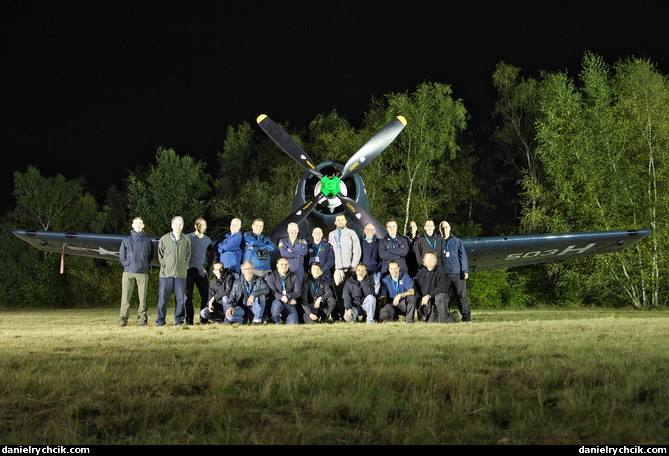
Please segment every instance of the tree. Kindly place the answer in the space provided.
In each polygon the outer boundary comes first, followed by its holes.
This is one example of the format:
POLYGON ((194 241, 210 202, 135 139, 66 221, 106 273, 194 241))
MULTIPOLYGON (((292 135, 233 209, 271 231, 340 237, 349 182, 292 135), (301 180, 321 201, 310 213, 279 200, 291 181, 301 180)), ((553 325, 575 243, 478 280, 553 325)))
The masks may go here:
POLYGON ((36 228, 40 230, 48 230, 65 208, 81 195, 83 187, 83 182, 82 178, 68 180, 59 174, 54 177, 43 177, 37 168, 30 166, 25 173, 14 172, 14 195, 16 199, 16 205, 12 215, 15 220, 27 228, 36 228))
POLYGON ((648 61, 636 59, 621 61, 612 69, 598 56, 586 53, 578 84, 564 73, 546 75, 540 99, 541 117, 537 124, 537 153, 545 172, 543 184, 527 178, 523 181, 528 200, 523 219, 525 228, 552 231, 589 231, 649 227, 656 231, 649 240, 617 254, 547 266, 549 270, 560 275, 557 284, 568 298, 593 302, 611 301, 631 303, 635 308, 663 305, 660 290, 666 287, 666 228, 659 221, 659 214, 666 213, 669 204, 667 182, 669 134, 669 91, 666 77, 658 73, 648 61))
POLYGON ((369 195, 372 206, 386 208, 386 217, 400 217, 406 227, 411 219, 423 220, 438 214, 445 218, 455 213, 458 206, 472 199, 476 193, 472 186, 472 157, 464 153, 459 143, 460 135, 466 128, 467 112, 461 100, 452 99, 451 86, 427 82, 419 85, 412 93, 392 93, 374 107, 367 117, 366 130, 370 136, 397 115, 403 115, 407 120, 407 126, 387 149, 362 174, 375 188, 369 195))
POLYGON ((205 208, 205 198, 209 190, 208 182, 210 177, 204 172, 205 164, 188 156, 178 156, 174 150, 170 148, 158 147, 156 155, 156 164, 151 166, 146 176, 142 176, 137 173, 131 174, 129 178, 129 192, 128 196, 129 208, 132 216, 140 216, 144 218, 147 232, 169 230, 171 218, 178 215, 183 217, 187 227, 196 218, 203 215, 205 208))

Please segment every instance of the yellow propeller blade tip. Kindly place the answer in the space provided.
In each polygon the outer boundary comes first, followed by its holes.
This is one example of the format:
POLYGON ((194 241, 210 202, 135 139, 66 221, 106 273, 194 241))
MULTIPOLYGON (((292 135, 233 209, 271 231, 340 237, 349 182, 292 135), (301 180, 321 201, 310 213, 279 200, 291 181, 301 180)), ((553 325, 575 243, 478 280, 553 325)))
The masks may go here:
POLYGON ((261 115, 257 117, 257 123, 258 123, 262 122, 266 117, 267 119, 267 115, 263 114, 261 114, 261 115))
POLYGON ((397 118, 402 124, 406 126, 407 124, 407 123, 406 119, 402 116, 397 116, 397 118))

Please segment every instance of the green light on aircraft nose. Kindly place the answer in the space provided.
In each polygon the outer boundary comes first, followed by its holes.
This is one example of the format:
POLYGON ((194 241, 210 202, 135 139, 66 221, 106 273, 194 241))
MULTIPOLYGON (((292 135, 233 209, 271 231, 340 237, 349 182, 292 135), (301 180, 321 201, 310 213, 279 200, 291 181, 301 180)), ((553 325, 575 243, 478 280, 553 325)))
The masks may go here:
POLYGON ((337 195, 341 190, 340 186, 342 182, 339 177, 329 177, 325 176, 320 180, 321 186, 321 191, 326 197, 331 198, 337 195))

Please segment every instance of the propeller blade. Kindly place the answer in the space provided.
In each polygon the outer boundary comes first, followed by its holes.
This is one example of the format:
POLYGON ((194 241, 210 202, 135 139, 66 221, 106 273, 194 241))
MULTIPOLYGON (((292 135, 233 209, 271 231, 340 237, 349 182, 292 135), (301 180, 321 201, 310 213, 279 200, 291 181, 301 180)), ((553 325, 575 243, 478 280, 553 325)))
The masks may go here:
POLYGON ((350 158, 344 167, 340 178, 342 180, 348 176, 359 171, 365 167, 384 150, 388 147, 392 141, 396 138, 406 125, 407 121, 404 117, 398 116, 384 127, 377 133, 350 158))
POLYGON ((287 228, 290 223, 297 223, 298 225, 307 218, 321 200, 326 199, 322 192, 314 197, 314 198, 307 202, 296 211, 289 215, 275 226, 270 233, 270 239, 275 243, 282 237, 286 236, 287 232, 287 228))
POLYGON ((352 199, 340 193, 337 196, 341 201, 345 208, 349 213, 352 220, 363 229, 368 223, 372 223, 376 229, 376 236, 381 239, 387 235, 387 229, 368 213, 365 209, 352 199))
POLYGON ((286 131, 266 115, 262 114, 257 119, 257 123, 265 132, 277 145, 300 165, 321 179, 323 176, 317 168, 313 160, 308 155, 294 140, 286 131))

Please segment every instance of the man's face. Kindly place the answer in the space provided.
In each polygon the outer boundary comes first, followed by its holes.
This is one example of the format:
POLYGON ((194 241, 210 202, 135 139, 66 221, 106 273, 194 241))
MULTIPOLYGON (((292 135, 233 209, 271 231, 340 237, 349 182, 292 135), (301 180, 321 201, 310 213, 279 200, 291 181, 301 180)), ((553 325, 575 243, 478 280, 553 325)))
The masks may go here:
POLYGON ((397 233, 397 229, 398 227, 396 222, 392 221, 393 222, 389 222, 386 224, 386 228, 390 237, 395 237, 397 233))
POLYGON ((433 235, 435 228, 434 222, 431 220, 429 220, 425 222, 424 228, 426 233, 431 236, 432 235, 433 235))
POLYGON ((133 220, 132 225, 133 230, 138 233, 142 232, 144 228, 144 223, 142 219, 137 218, 133 220))
POLYGON ((399 265, 395 263, 391 263, 389 266, 389 272, 393 279, 398 279, 400 274, 400 269, 399 265))
POLYGON ((171 225, 172 229, 175 234, 180 234, 183 229, 183 220, 179 218, 177 218, 172 221, 171 225))
POLYGON ((198 232, 203 234, 205 233, 207 229, 207 225, 206 221, 200 221, 196 227, 195 227, 198 232))
POLYGON ((277 270, 281 275, 285 275, 289 270, 289 263, 287 259, 279 259, 277 262, 277 270))
POLYGON ((221 278, 223 272, 223 268, 222 264, 215 264, 212 270, 214 274, 217 278, 221 278))
POLYGON ((264 226, 264 222, 258 221, 254 221, 252 225, 252 230, 254 234, 259 235, 262 233, 264 226))
POLYGON ((290 223, 287 228, 288 235, 292 238, 296 238, 299 232, 299 228, 297 224, 295 223, 290 223))
POLYGON ((342 229, 345 228, 347 223, 346 218, 345 216, 338 215, 335 219, 335 225, 338 229, 342 229))
POLYGON ((375 226, 372 224, 367 224, 364 229, 365 237, 367 239, 372 239, 376 232, 375 226))
POLYGON ((320 243, 323 237, 323 233, 321 228, 315 228, 312 232, 312 236, 316 244, 320 243))
POLYGON ((322 270, 320 266, 316 265, 312 265, 311 268, 311 273, 313 277, 317 279, 318 278, 321 276, 322 276, 322 270))
POLYGON ((358 265, 356 268, 356 273, 358 280, 362 280, 367 274, 367 270, 366 266, 362 265, 358 265))
POLYGON ((251 280, 253 278, 254 272, 254 267, 252 264, 248 263, 244 263, 241 268, 243 274, 247 281, 251 280))
POLYGON ((432 254, 426 254, 424 258, 423 263, 429 270, 433 270, 437 263, 437 260, 436 255, 432 254))
POLYGON ((231 222, 230 226, 230 230, 233 234, 241 230, 241 221, 238 219, 233 219, 231 222))
POLYGON ((442 222, 440 225, 441 230, 442 232, 442 236, 445 238, 449 237, 451 229, 450 224, 447 222, 442 222))

